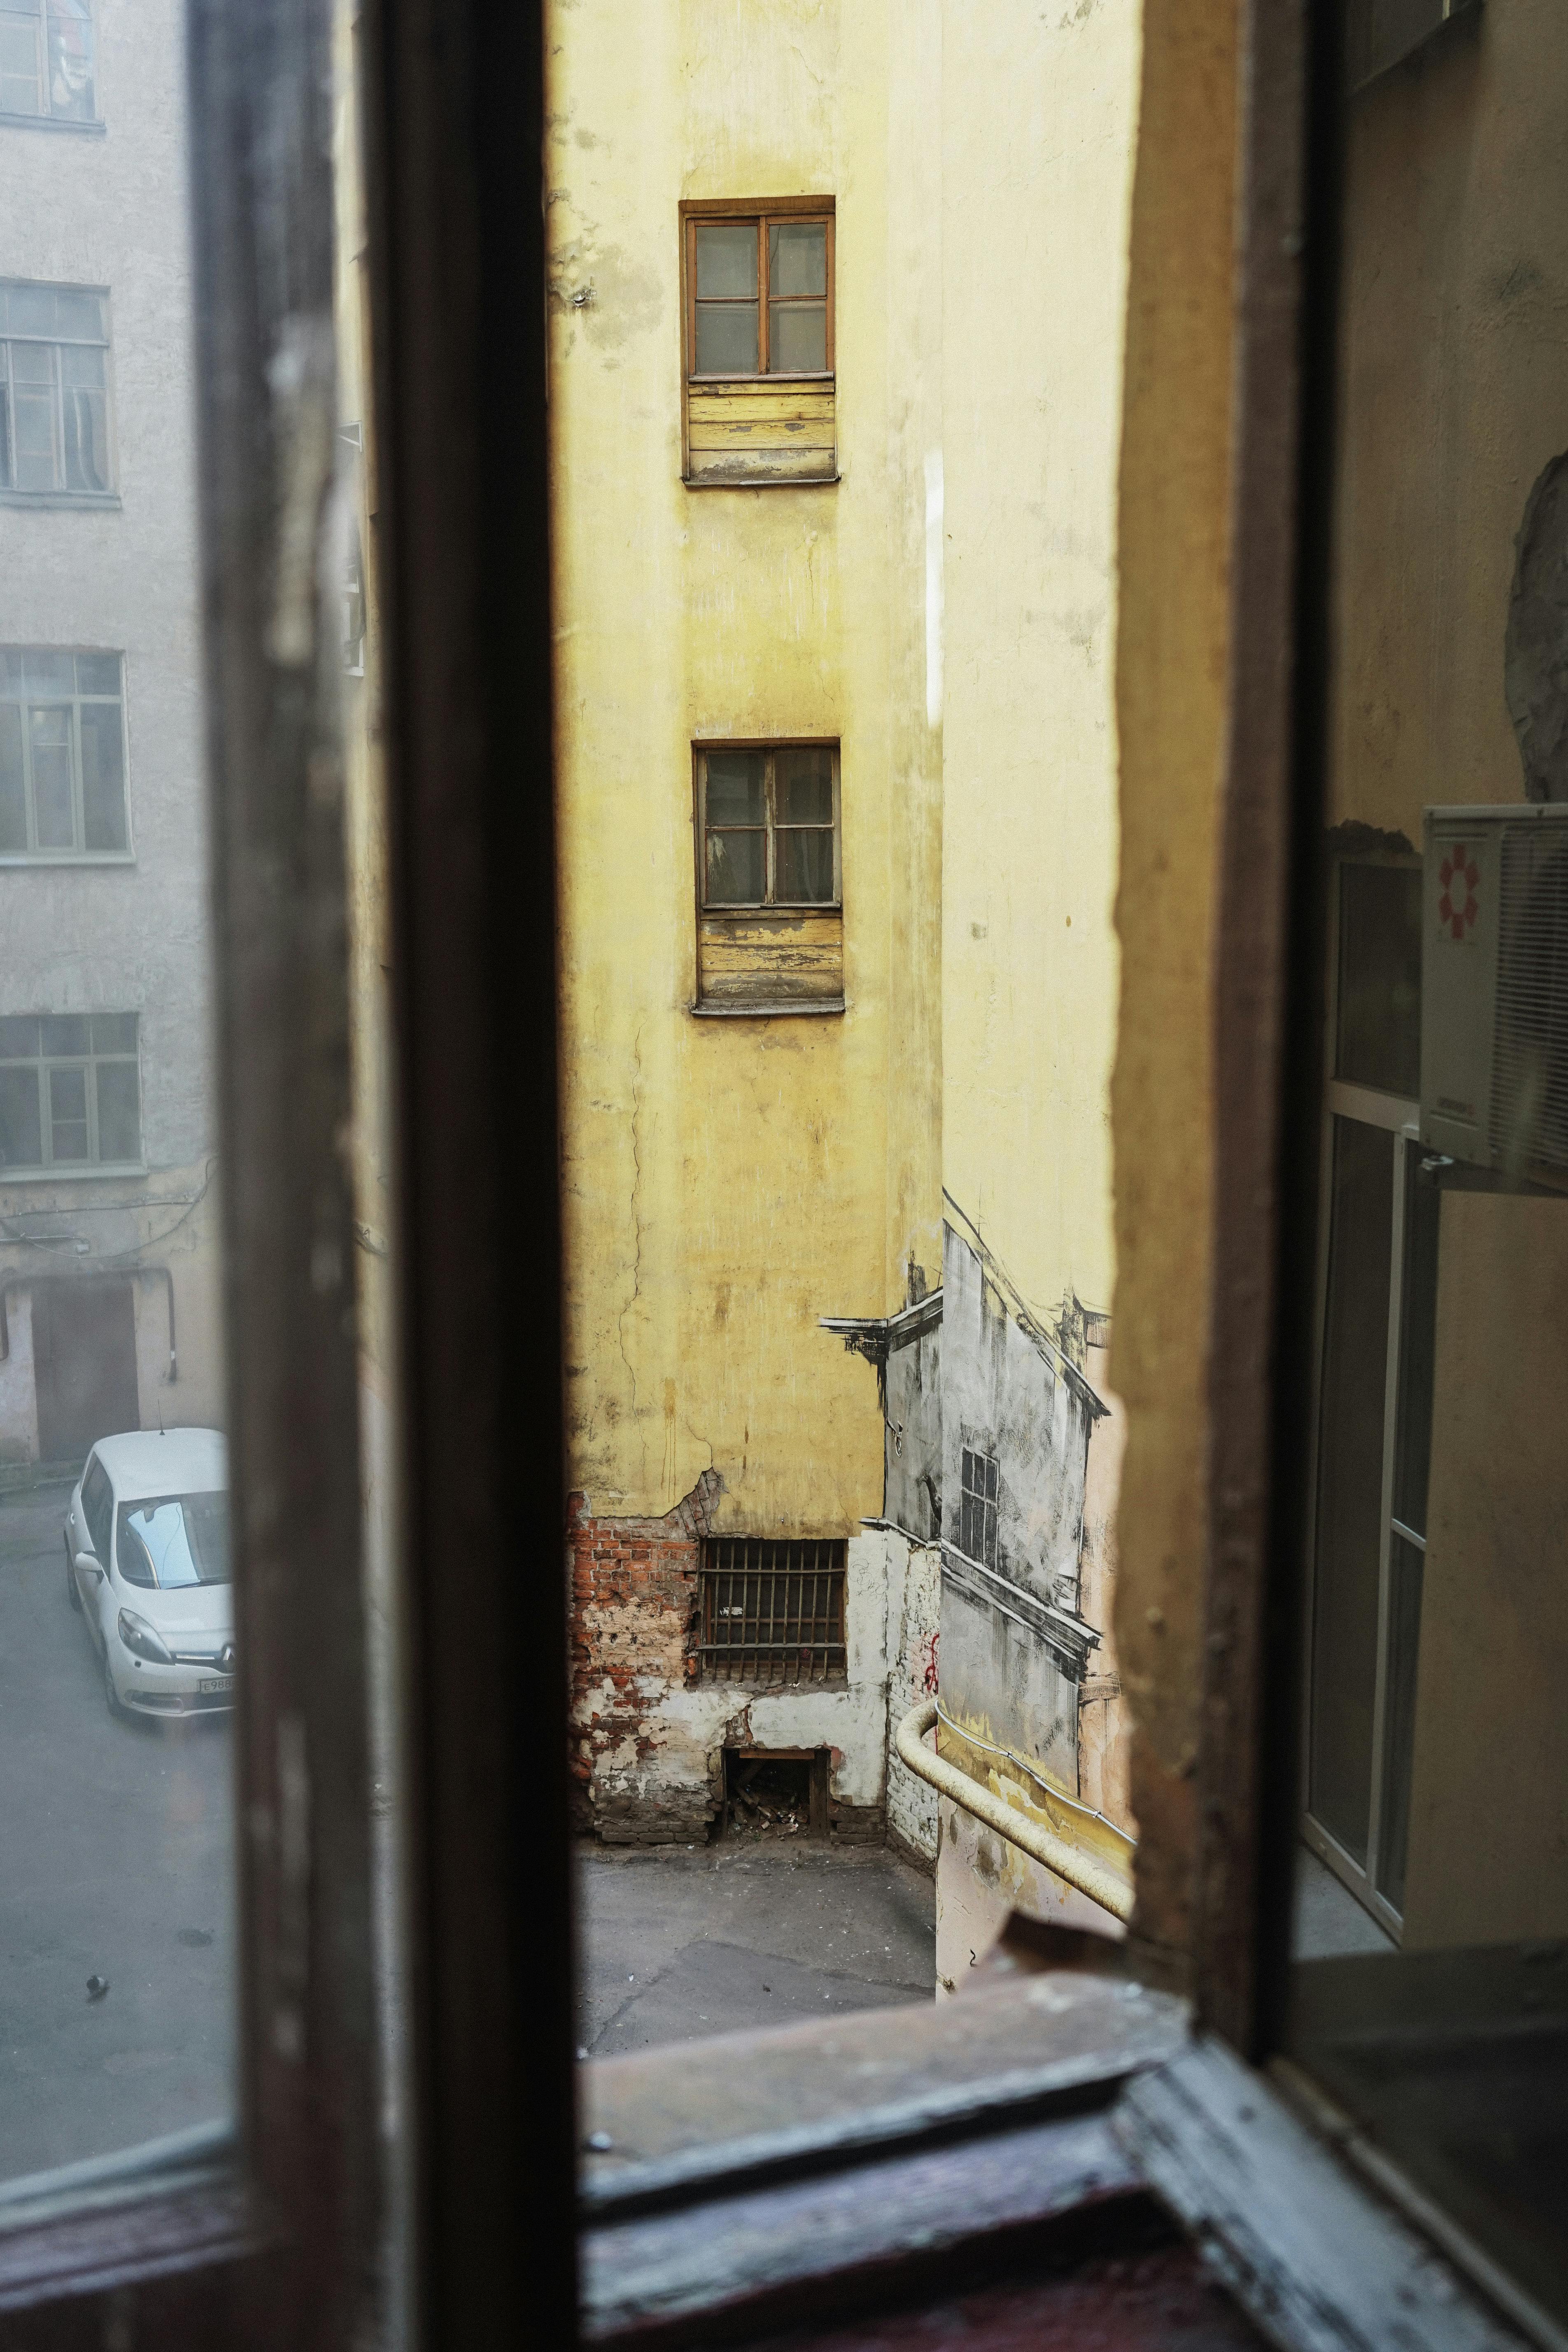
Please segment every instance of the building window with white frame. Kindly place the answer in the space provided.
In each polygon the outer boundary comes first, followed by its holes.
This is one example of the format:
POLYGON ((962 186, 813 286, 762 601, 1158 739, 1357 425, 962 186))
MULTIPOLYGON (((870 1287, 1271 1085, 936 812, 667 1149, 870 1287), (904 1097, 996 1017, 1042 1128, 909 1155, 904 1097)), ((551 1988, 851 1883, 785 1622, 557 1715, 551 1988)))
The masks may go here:
POLYGON ((138 1168, 142 1160, 137 1014, 132 1013, 0 1015, 0 1175, 45 1174, 95 1167, 138 1168))
POLYGON ((0 861, 124 856, 129 846, 126 791, 121 657, 118 652, 75 652, 44 648, 0 647, 0 861))
POLYGON ((90 0, 10 0, 0 11, 0 116, 79 123, 97 121, 94 30, 90 0))
POLYGON ((24 497, 95 499, 112 496, 109 364, 109 299, 106 290, 13 280, 0 282, 0 490, 24 497))

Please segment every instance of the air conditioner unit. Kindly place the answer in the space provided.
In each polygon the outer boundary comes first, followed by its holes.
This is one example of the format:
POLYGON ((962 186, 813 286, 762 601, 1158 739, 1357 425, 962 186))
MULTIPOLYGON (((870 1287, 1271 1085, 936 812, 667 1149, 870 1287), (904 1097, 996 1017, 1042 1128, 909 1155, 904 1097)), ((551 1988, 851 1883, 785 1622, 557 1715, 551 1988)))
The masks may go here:
POLYGON ((1568 803, 1435 808, 1425 812, 1420 1137, 1429 1151, 1511 1180, 1568 1187, 1568 803))

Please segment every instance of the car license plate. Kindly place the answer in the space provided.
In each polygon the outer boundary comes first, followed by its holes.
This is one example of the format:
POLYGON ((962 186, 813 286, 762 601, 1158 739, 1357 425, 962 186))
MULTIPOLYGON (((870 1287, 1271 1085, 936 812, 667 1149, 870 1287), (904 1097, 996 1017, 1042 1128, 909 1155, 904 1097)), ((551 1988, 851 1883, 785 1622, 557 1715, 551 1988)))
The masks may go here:
POLYGON ((231 1675, 208 1678, 200 1681, 198 1686, 199 1692, 204 1695, 224 1693, 232 1689, 234 1677, 231 1675))

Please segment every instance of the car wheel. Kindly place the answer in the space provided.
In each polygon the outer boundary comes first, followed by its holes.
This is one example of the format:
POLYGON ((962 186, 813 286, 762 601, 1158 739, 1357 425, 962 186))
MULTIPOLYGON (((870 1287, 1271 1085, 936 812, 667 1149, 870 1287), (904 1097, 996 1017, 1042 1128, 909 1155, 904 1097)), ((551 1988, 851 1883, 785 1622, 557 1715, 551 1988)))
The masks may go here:
POLYGON ((103 1677, 106 1702, 110 1715, 116 1719, 125 1719, 129 1713, 120 1697, 114 1680, 108 1645, 106 1640, 103 1659, 103 1677))

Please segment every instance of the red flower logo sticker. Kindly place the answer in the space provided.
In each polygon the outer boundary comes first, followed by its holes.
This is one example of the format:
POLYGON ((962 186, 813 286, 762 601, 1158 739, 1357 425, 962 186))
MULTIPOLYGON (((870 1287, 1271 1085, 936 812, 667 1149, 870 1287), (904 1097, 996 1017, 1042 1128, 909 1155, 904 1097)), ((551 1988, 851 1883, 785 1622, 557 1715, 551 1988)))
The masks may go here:
POLYGON ((1442 893, 1438 902, 1438 919, 1455 941, 1462 942, 1479 917, 1479 870, 1473 856, 1463 844, 1455 844, 1445 856, 1438 875, 1442 893))

